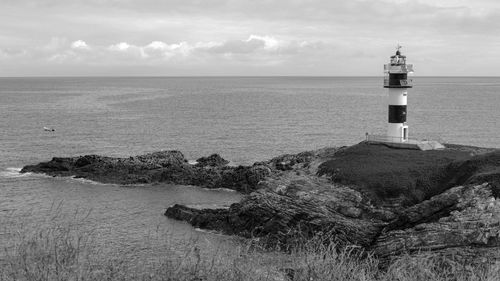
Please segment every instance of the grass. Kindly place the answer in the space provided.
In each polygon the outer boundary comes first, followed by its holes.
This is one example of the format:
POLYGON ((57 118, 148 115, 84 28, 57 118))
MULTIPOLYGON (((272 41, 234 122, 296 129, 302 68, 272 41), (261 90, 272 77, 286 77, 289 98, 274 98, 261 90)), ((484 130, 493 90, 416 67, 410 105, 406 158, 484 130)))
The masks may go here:
MULTIPOLYGON (((499 151, 475 156, 474 151, 480 148, 450 145, 449 149, 425 151, 389 148, 382 145, 369 145, 361 143, 339 151, 329 160, 320 165, 318 175, 326 175, 336 182, 349 185, 367 195, 375 204, 381 204, 394 198, 402 198, 401 203, 406 206, 415 204, 442 192, 451 187, 462 184, 479 172, 484 172, 487 165, 498 167, 500 155, 499 151), (458 177, 466 174, 466 177, 458 177)), ((493 174, 488 176, 493 179, 493 174)))
POLYGON ((366 253, 360 253, 355 249, 337 249, 334 244, 326 245, 320 240, 312 239, 297 246, 291 252, 265 251, 251 243, 242 243, 240 247, 229 249, 207 249, 194 240, 180 251, 172 248, 168 240, 159 240, 149 246, 148 250, 151 254, 131 259, 126 255, 118 255, 104 251, 92 233, 84 232, 76 223, 52 222, 44 226, 15 231, 0 257, 0 281, 44 281, 73 280, 77 281, 118 280, 122 281, 133 280, 147 281, 168 280, 194 281, 257 280, 308 280, 398 280, 402 281, 421 280, 500 280, 500 267, 462 270, 463 267, 452 266, 436 256, 409 257, 405 256, 401 257, 385 270, 380 270, 378 259, 366 253), (171 249, 170 253, 155 255, 157 248, 171 249))

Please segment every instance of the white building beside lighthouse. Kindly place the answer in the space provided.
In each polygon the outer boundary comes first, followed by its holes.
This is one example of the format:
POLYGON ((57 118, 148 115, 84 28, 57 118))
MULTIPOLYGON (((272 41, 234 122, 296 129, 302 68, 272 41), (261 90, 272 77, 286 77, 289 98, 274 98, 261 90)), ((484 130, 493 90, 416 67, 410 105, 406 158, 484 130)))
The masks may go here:
POLYGON ((407 90, 413 86, 412 80, 408 79, 408 74, 413 72, 413 64, 406 64, 406 56, 402 55, 400 51, 401 46, 398 46, 396 54, 390 57, 390 63, 384 65, 384 71, 385 75, 384 80, 384 87, 388 89, 388 118, 387 139, 393 142, 408 142, 408 135, 409 135, 407 122, 407 90))

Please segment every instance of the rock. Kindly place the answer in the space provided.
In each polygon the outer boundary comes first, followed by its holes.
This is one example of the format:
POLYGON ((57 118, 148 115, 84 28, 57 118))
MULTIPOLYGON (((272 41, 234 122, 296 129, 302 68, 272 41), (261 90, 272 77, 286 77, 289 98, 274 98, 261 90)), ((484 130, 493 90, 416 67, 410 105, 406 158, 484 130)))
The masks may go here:
POLYGON ((224 188, 233 189, 244 193, 248 193, 256 189, 259 182, 274 172, 265 164, 258 164, 250 166, 227 167, 228 161, 216 154, 198 159, 199 163, 191 166, 180 151, 161 151, 152 153, 126 158, 116 158, 93 155, 88 155, 77 157, 59 158, 55 157, 51 161, 23 167, 21 173, 30 172, 43 173, 53 176, 73 176, 105 183, 132 184, 163 183, 200 186, 210 188, 224 188))
POLYGON ((167 209, 165 214, 166 216, 189 222, 192 225, 199 228, 216 230, 223 231, 226 233, 233 233, 231 226, 228 222, 227 209, 197 209, 191 208, 181 205, 175 204, 167 209))
POLYGON ((38 164, 34 166, 27 166, 22 169, 21 173, 29 172, 33 172, 46 173, 52 175, 64 175, 71 170, 71 167, 74 166, 74 159, 54 157, 51 161, 38 164))
POLYGON ((227 209, 197 209, 179 205, 170 206, 164 214, 168 217, 189 222, 193 226, 246 237, 257 237, 285 248, 299 241, 319 235, 326 242, 334 242, 341 246, 352 246, 373 252, 386 267, 394 259, 404 254, 410 259, 426 258, 428 254, 438 260, 460 265, 475 266, 480 263, 491 264, 497 262, 500 257, 500 150, 448 145, 444 151, 409 151, 378 146, 370 146, 362 143, 351 147, 323 149, 295 154, 287 154, 249 166, 227 167, 227 161, 216 154, 198 159, 198 164, 191 166, 179 151, 163 151, 127 158, 115 158, 93 155, 68 158, 54 158, 50 161, 23 168, 22 172, 36 172, 56 176, 75 176, 103 182, 122 183, 154 183, 158 182, 200 186, 210 188, 228 188, 247 194, 240 202, 233 204, 227 209))
MULTIPOLYGON (((362 247, 366 247, 371 244, 381 230, 387 223, 380 219, 378 213, 379 209, 367 204, 360 193, 353 189, 343 186, 335 185, 322 178, 307 174, 298 175, 292 171, 279 174, 273 173, 260 180, 257 191, 253 192, 238 203, 231 205, 229 209, 213 210, 203 210, 193 209, 178 205, 168 208, 165 214, 171 218, 187 221, 197 227, 205 226, 212 230, 222 231, 227 234, 234 234, 246 237, 264 237, 281 245, 291 244, 296 240, 307 238, 322 233, 325 239, 344 245, 356 245, 362 247)), ((265 171, 270 168, 262 165, 255 165, 253 171, 265 171)))
POLYGON ((220 178, 213 184, 219 187, 233 189, 245 193, 249 193, 256 189, 260 181, 272 174, 272 170, 268 167, 262 164, 258 164, 251 166, 225 167, 222 169, 220 169, 220 178))
POLYGON ((347 217, 355 218, 359 218, 362 212, 362 210, 358 208, 354 207, 341 207, 340 209, 339 207, 339 212, 343 215, 347 217))
POLYGON ((301 164, 306 165, 312 161, 315 157, 315 153, 312 151, 307 151, 297 154, 287 154, 276 157, 270 160, 269 163, 271 165, 275 168, 279 170, 286 171, 294 169, 294 166, 301 164))
POLYGON ((475 148, 469 147, 463 149, 457 145, 451 150, 418 154, 413 151, 408 154, 400 150, 395 152, 389 149, 358 146, 328 151, 308 153, 301 156, 286 155, 275 158, 262 165, 273 171, 258 182, 257 190, 226 210, 196 210, 182 209, 186 215, 181 216, 174 211, 181 206, 175 206, 168 209, 166 215, 172 218, 189 221, 199 227, 203 226, 229 234, 234 234, 246 237, 264 237, 281 245, 292 245, 296 239, 306 239, 319 234, 326 240, 342 246, 353 245, 374 253, 382 262, 381 266, 386 266, 405 253, 410 260, 430 256, 438 261, 463 266, 473 266, 496 263, 500 257, 500 201, 500 167, 498 150, 476 149, 477 153, 468 153, 475 148), (369 169, 379 162, 369 157, 391 159, 408 180, 398 187, 397 173, 391 172, 390 162, 367 173, 359 169, 369 169), (357 174, 365 176, 359 183, 369 183, 361 187, 351 183, 356 180, 345 181, 345 177, 357 174), (390 188, 397 192, 389 193, 383 188, 386 180, 390 188), (379 193, 368 190, 369 184, 375 185, 379 193), (411 198, 415 204, 408 200, 408 191, 416 195, 411 198), (359 154, 363 159, 350 159, 359 154), (324 178, 325 171, 329 171, 330 175, 324 178), (424 180, 427 172, 431 178, 424 180), (345 168, 356 167, 352 171, 345 168), (319 174, 311 173, 319 170, 319 174), (479 184, 483 180, 488 183, 479 184))
POLYGON ((80 157, 75 161, 74 166, 78 168, 89 165, 96 161, 97 157, 98 158, 100 157, 96 155, 88 155, 80 157))
POLYGON ((219 167, 227 165, 229 162, 221 157, 221 156, 217 154, 213 154, 207 157, 202 157, 196 160, 196 165, 202 167, 208 166, 215 167, 219 167))
POLYGON ((419 255, 424 251, 430 251, 437 255, 449 258, 453 257, 454 262, 465 262, 475 260, 484 260, 490 262, 497 262, 492 257, 500 257, 497 253, 491 256, 492 252, 500 252, 500 200, 493 198, 490 184, 482 184, 456 187, 414 206, 402 214, 394 223, 389 225, 376 240, 373 247, 374 253, 383 260, 389 261, 393 258, 405 253, 415 256, 419 255), (435 208, 443 203, 443 208, 435 208))
POLYGON ((158 151, 160 152, 155 152, 143 155, 137 156, 136 158, 150 167, 155 167, 159 166, 163 167, 176 166, 185 164, 187 161, 184 156, 180 151, 158 151))
POLYGON ((451 189, 441 194, 434 196, 430 200, 426 200, 420 203, 406 209, 398 215, 398 217, 387 226, 386 230, 406 229, 422 223, 434 221, 449 214, 456 209, 457 205, 461 199, 464 187, 460 186, 451 189))
POLYGON ((250 186, 257 186, 259 182, 263 180, 270 175, 271 175, 272 172, 270 168, 266 166, 262 165, 255 165, 251 167, 250 167, 246 173, 246 177, 247 181, 250 186))
POLYGON ((321 232, 325 237, 342 245, 356 245, 367 247, 385 224, 368 219, 355 219, 344 216, 335 209, 323 203, 319 197, 307 196, 296 198, 260 190, 246 196, 241 202, 233 204, 227 209, 210 210, 210 209, 199 210, 177 205, 168 208, 165 215, 171 218, 187 221, 196 226, 221 231, 228 234, 235 234, 247 237, 263 237, 283 245, 290 244, 295 240, 314 236, 321 232))
POLYGON ((382 262, 382 266, 387 266, 394 259, 404 254, 408 254, 410 258, 418 258, 432 252, 432 257, 461 265, 498 262, 500 246, 500 202, 491 195, 491 186, 487 184, 457 187, 405 210, 392 223, 387 223, 377 217, 377 213, 369 206, 358 200, 351 201, 352 206, 341 205, 337 199, 343 196, 350 197, 347 187, 329 194, 324 191, 319 193, 289 191, 282 194, 261 190, 252 193, 239 202, 231 205, 229 209, 193 209, 179 204, 168 208, 165 215, 171 218, 187 221, 196 227, 211 229, 250 238, 263 237, 280 245, 292 245, 298 239, 307 239, 319 234, 327 241, 334 242, 341 246, 355 246, 372 251, 382 262))

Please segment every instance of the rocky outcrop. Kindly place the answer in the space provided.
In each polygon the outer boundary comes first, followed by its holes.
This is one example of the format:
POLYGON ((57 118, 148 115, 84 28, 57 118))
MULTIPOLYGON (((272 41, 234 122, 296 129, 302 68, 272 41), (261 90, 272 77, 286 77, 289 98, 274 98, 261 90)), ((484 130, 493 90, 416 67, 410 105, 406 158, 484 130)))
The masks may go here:
POLYGON ((57 176, 75 176, 103 182, 124 183, 154 183, 158 182, 193 185, 211 188, 230 188, 247 194, 242 200, 225 209, 197 209, 179 205, 170 206, 164 214, 168 217, 189 222, 193 226, 251 238, 256 238, 286 247, 304 239, 318 236, 326 242, 334 242, 341 246, 350 246, 372 252, 387 266, 395 257, 405 254, 411 258, 422 258, 429 254, 434 258, 460 265, 490 264, 500 260, 500 195, 500 150, 451 145, 440 151, 420 151, 396 149, 362 143, 351 147, 329 148, 281 156, 249 166, 228 167, 228 161, 216 154, 201 158, 192 166, 179 151, 165 151, 127 158, 114 158, 91 155, 69 158, 54 158, 48 162, 26 167, 21 172, 37 172, 57 176))
POLYGON ((221 157, 221 156, 217 154, 213 154, 207 157, 202 157, 196 160, 196 165, 202 167, 210 166, 213 167, 221 167, 226 165, 230 162, 226 160, 221 157))
POLYGON ((249 238, 263 237, 277 245, 291 245, 299 239, 307 239, 320 234, 325 241, 334 242, 341 246, 354 246, 373 252, 382 262, 381 266, 387 266, 394 259, 404 254, 414 257, 421 257, 428 253, 433 253, 431 257, 462 265, 485 265, 500 261, 500 200, 492 196, 491 186, 487 183, 480 185, 459 186, 414 206, 398 214, 364 204, 361 196, 351 189, 344 187, 330 193, 325 190, 318 193, 307 191, 293 191, 295 184, 285 187, 279 194, 273 191, 259 190, 245 197, 241 202, 231 205, 229 209, 205 210, 193 209, 180 205, 168 207, 165 216, 189 222, 196 227, 220 231, 227 234, 234 234, 249 238))
POLYGON ((373 240, 384 225, 381 221, 371 220, 367 217, 361 216, 359 209, 353 208, 352 210, 344 209, 316 196, 309 196, 304 194, 298 197, 283 195, 261 190, 255 192, 244 198, 241 202, 231 205, 229 209, 205 210, 191 209, 177 204, 167 209, 166 216, 187 221, 196 227, 222 231, 227 234, 235 234, 245 237, 264 237, 274 244, 287 245, 298 239, 306 239, 322 233, 323 238, 344 245, 356 245, 367 247, 373 240), (345 215, 340 212, 344 211, 345 215))
MULTIPOLYGON (((369 158, 370 154, 390 158, 397 164, 414 160, 402 151, 384 153, 385 148, 380 152, 376 148, 363 146, 354 152, 355 147, 309 152, 298 155, 284 155, 271 160, 266 164, 277 171, 258 183, 258 190, 245 197, 238 203, 231 205, 229 209, 207 210, 197 210, 178 205, 169 207, 165 214, 169 217, 187 221, 195 226, 247 237, 262 237, 282 245, 290 245, 298 239, 306 239, 319 234, 325 241, 334 242, 341 246, 354 246, 374 253, 381 261, 383 266, 387 266, 396 257, 406 254, 410 258, 421 258, 431 254, 433 259, 462 266, 467 265, 479 266, 498 262, 500 257, 500 203, 498 198, 499 175, 498 150, 477 150, 481 153, 471 153, 472 147, 455 147, 449 151, 417 156, 418 162, 398 166, 395 170, 404 170, 410 181, 403 183, 419 182, 422 186, 412 186, 411 192, 421 192, 425 199, 411 205, 400 204, 407 186, 403 185, 394 196, 380 197, 383 193, 375 194, 366 190, 366 186, 359 186, 336 180, 331 174, 325 172, 324 163, 339 170, 339 177, 346 177, 346 168, 362 162, 357 159, 350 163, 345 155, 361 153, 370 165, 376 165, 375 160, 369 158), (420 181, 430 169, 435 179, 431 181, 420 181), (478 183, 479 179, 486 179, 486 183, 478 183), (452 182, 459 186, 447 187, 452 182), (411 182, 411 176, 419 179, 411 182), (455 155, 454 148, 460 148, 455 155), (430 163, 431 170, 425 163, 430 163)), ((385 163, 364 174, 376 174, 377 178, 386 179, 385 172, 391 167, 385 163)), ((397 175, 390 174, 390 181, 397 175)), ((353 174, 359 170, 348 170, 353 174)), ((371 169, 365 165, 363 169, 371 169)))
POLYGON ((393 222, 387 226, 376 240, 372 249, 377 256, 386 261, 403 253, 407 253, 418 256, 427 251, 435 252, 442 256, 459 263, 466 264, 473 262, 499 262, 500 253, 500 199, 495 198, 492 194, 491 184, 486 184, 454 187, 442 194, 425 201, 410 208, 404 212, 393 222))
POLYGON ((318 153, 311 151, 308 151, 297 154, 287 154, 276 157, 267 162, 274 167, 279 170, 286 171, 295 169, 300 168, 307 168, 310 163, 316 158, 318 157, 318 153), (303 166, 296 166, 301 164, 303 166))
POLYGON ((247 166, 230 167, 226 165, 230 162, 216 154, 203 158, 198 159, 197 164, 193 165, 189 164, 182 153, 178 151, 161 151, 127 158, 116 158, 93 155, 63 158, 55 157, 50 161, 24 167, 21 172, 24 173, 28 172, 41 173, 53 176, 73 176, 105 183, 130 184, 159 183, 165 183, 202 186, 208 188, 229 188, 245 193, 253 191, 257 186, 258 182, 272 174, 272 168, 264 163, 247 166))
POLYGON ((250 238, 261 237, 274 244, 289 245, 298 240, 305 239, 321 234, 322 238, 329 241, 334 241, 340 245, 356 245, 364 248, 369 247, 389 221, 395 218, 396 214, 388 209, 375 207, 359 192, 351 188, 333 183, 326 178, 317 177, 314 172, 317 165, 313 162, 322 158, 320 154, 315 154, 314 157, 307 156, 306 160, 298 160, 291 155, 275 158, 268 163, 271 167, 286 168, 267 177, 258 183, 258 190, 243 198, 240 202, 233 204, 227 209, 219 209, 215 210, 190 208, 180 205, 175 205, 168 208, 165 215, 171 218, 187 221, 195 227, 215 230, 250 238))

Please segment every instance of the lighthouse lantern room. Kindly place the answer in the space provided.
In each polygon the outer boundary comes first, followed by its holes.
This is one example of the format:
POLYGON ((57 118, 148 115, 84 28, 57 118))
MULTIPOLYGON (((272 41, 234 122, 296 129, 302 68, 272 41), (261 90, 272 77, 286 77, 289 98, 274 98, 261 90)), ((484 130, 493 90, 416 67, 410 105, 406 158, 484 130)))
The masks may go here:
POLYGON ((384 88, 388 88, 389 93, 388 104, 388 125, 387 136, 389 141, 394 142, 407 142, 408 140, 407 109, 407 89, 412 87, 412 80, 408 78, 408 74, 413 72, 413 64, 406 64, 406 56, 402 55, 400 51, 401 47, 398 44, 396 54, 390 57, 390 63, 384 65, 384 88))

